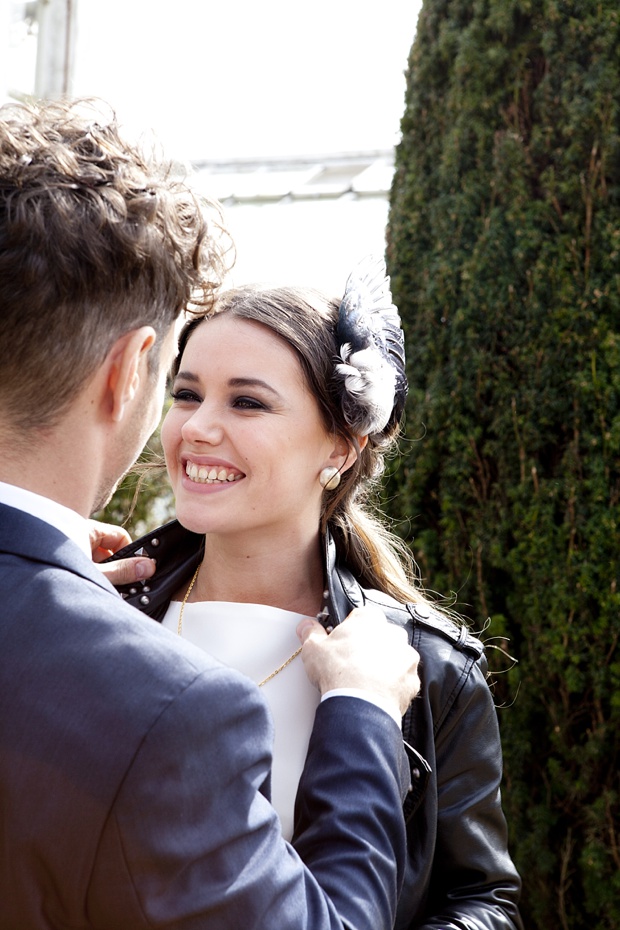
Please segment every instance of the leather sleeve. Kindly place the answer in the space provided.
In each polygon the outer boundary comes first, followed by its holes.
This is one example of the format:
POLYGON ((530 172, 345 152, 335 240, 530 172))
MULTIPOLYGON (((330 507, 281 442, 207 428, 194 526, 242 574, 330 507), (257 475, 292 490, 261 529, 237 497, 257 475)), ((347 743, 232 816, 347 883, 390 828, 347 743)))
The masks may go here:
POLYGON ((89 924, 96 928, 154 926, 179 930, 275 929, 284 930, 390 930, 405 858, 405 838, 400 806, 407 782, 399 728, 378 707, 350 698, 332 698, 318 707, 311 752, 299 797, 297 845, 308 867, 304 867, 296 851, 282 840, 278 818, 263 794, 270 772, 272 734, 265 707, 254 684, 220 667, 200 675, 167 707, 145 737, 122 784, 102 835, 88 898, 89 924))
POLYGON ((520 880, 507 851, 506 822, 501 808, 500 787, 502 772, 500 739, 495 706, 485 677, 487 661, 481 656, 459 680, 448 680, 442 683, 443 688, 458 688, 458 693, 445 719, 439 721, 435 739, 435 764, 437 775, 437 839, 427 907, 427 919, 413 924, 417 930, 521 930, 522 926, 518 911, 520 880))

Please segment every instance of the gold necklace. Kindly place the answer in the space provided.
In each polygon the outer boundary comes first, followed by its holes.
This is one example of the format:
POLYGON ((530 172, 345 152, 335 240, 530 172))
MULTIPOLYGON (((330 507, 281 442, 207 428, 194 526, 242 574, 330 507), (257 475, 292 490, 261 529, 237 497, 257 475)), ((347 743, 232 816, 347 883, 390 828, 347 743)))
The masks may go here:
MULTIPOLYGON (((177 632, 179 636, 182 636, 183 622, 183 615, 186 603, 197 579, 201 565, 199 565, 192 578, 181 604, 177 632)), ((258 683, 258 687, 262 687, 288 666, 302 651, 301 645, 296 651, 277 668, 265 678, 258 683)))

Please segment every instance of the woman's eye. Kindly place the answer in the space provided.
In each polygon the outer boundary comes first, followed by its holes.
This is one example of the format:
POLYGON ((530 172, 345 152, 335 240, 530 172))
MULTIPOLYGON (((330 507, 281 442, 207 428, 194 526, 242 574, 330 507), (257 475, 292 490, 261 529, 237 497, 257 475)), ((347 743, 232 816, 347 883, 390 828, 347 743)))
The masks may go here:
POLYGON ((172 401, 179 402, 201 403, 200 397, 195 392, 188 389, 179 389, 170 391, 172 401))
POLYGON ((233 406, 238 409, 257 410, 262 410, 266 409, 266 405, 252 397, 241 396, 234 399, 233 406))

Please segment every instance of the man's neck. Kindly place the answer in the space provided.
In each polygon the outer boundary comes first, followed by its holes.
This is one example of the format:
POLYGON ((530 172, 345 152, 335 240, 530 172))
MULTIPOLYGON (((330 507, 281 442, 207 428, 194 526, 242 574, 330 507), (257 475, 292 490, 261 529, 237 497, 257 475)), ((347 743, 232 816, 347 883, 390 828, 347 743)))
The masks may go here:
MULTIPOLYGON (((0 481, 26 490, 61 504, 85 517, 89 516, 90 510, 75 492, 75 487, 70 485, 72 479, 67 479, 67 484, 59 481, 57 476, 41 475, 33 474, 31 469, 16 471, 2 467, 0 471, 0 481)), ((2 452, 0 448, 0 457, 2 452)))
POLYGON ((0 481, 0 505, 6 505, 30 515, 49 524, 72 540, 90 557, 92 549, 90 539, 88 522, 80 515, 74 511, 45 496, 34 493, 22 487, 0 481))
POLYGON ((88 458, 82 445, 75 440, 76 433, 71 430, 56 429, 17 440, 15 438, 16 432, 3 431, 0 424, 0 480, 40 495, 58 503, 86 517, 90 515, 94 493, 92 487, 94 469, 88 468, 88 458))

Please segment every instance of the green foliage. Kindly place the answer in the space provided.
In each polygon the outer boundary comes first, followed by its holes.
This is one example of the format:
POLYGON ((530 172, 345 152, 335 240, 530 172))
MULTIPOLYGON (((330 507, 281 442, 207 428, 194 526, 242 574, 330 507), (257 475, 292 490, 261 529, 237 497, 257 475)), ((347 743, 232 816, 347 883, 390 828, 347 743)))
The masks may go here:
POLYGON ((489 616, 491 636, 506 636, 519 665, 497 678, 497 694, 505 754, 505 799, 513 852, 525 878, 523 913, 528 928, 610 928, 620 926, 620 833, 619 826, 620 684, 618 567, 620 472, 620 11, 616 0, 425 0, 409 62, 407 96, 391 200, 387 265, 407 336, 410 389, 407 417, 408 444, 390 477, 391 512, 412 547, 426 582, 438 591, 458 593, 457 607, 479 628, 489 616))

